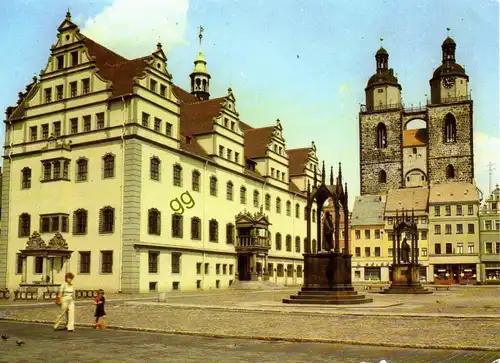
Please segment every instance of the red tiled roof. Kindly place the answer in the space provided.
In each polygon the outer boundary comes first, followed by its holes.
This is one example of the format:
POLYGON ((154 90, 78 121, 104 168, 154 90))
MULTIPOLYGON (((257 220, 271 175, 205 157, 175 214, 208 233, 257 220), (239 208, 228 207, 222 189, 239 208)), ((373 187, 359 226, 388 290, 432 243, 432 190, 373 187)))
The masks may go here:
POLYGON ((191 136, 211 132, 213 129, 213 118, 218 116, 221 111, 221 106, 224 98, 217 98, 209 100, 193 103, 185 103, 181 104, 181 134, 185 136, 191 136))
POLYGON ((211 159, 208 155, 195 139, 190 137, 182 137, 181 135, 181 141, 180 146, 181 150, 183 150, 187 152, 195 155, 200 156, 206 159, 211 159))
POLYGON ((427 142, 427 131, 424 127, 424 129, 416 129, 404 130, 403 133, 403 147, 425 146, 427 142))
POLYGON ((183 103, 192 103, 200 101, 195 97, 195 96, 181 88, 175 85, 173 85, 173 89, 174 93, 180 101, 181 105, 183 103))
POLYGON ((289 158, 289 175, 291 176, 304 174, 304 169, 307 162, 308 157, 310 148, 300 148, 294 149, 286 150, 289 158))
POLYGON ((269 144, 275 126, 271 126, 267 127, 252 129, 248 129, 244 132, 245 158, 248 159, 263 157, 265 156, 268 144, 269 144))
POLYGON ((84 37, 84 44, 87 48, 91 56, 94 56, 99 73, 105 80, 112 82, 113 92, 113 96, 120 96, 128 93, 132 93, 133 89, 134 79, 136 77, 141 76, 146 66, 146 61, 152 57, 148 56, 129 60, 123 57, 103 46, 88 38, 84 37))

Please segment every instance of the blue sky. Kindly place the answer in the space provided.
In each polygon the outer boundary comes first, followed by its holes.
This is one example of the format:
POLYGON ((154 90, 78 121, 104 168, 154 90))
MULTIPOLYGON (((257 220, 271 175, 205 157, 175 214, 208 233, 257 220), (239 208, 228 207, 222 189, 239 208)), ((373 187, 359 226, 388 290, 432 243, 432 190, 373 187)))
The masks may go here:
POLYGON ((375 70, 374 54, 380 45, 380 37, 384 37, 384 46, 390 54, 389 64, 395 71, 403 88, 403 100, 406 106, 424 103, 432 72, 441 62, 441 44, 446 37, 446 27, 452 28, 450 34, 457 43, 457 61, 464 66, 470 78, 474 107, 476 178, 480 187, 486 192, 488 188, 487 162, 497 162, 493 183, 500 182, 499 91, 499 13, 497 1, 461 0, 448 1, 312 0, 142 0, 50 1, 34 0, 17 0, 0 3, 0 29, 2 49, 7 53, 0 60, 0 75, 3 85, 0 89, 0 108, 15 104, 17 95, 46 64, 52 44, 56 41, 56 28, 62 21, 69 4, 73 18, 84 34, 129 58, 144 56, 154 51, 156 42, 160 39, 167 52, 169 70, 176 84, 187 89, 195 55, 198 49, 197 34, 199 24, 204 26, 203 48, 212 77, 211 90, 212 97, 225 95, 229 86, 233 88, 242 120, 256 127, 274 124, 277 117, 281 119, 288 148, 308 147, 313 139, 316 143, 320 158, 330 165, 342 161, 344 173, 353 195, 359 193, 358 105, 364 103, 364 86, 375 70))

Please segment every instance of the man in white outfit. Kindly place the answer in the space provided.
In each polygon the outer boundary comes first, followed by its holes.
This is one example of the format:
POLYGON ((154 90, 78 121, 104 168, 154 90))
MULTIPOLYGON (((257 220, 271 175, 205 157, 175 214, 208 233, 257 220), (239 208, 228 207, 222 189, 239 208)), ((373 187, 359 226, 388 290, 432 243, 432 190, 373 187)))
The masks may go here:
POLYGON ((71 272, 67 272, 65 276, 65 282, 60 286, 58 294, 56 303, 61 305, 61 311, 59 315, 58 315, 54 324, 54 330, 56 330, 60 324, 64 316, 67 316, 67 332, 74 332, 74 303, 75 299, 74 292, 74 287, 72 283, 74 276, 71 272))

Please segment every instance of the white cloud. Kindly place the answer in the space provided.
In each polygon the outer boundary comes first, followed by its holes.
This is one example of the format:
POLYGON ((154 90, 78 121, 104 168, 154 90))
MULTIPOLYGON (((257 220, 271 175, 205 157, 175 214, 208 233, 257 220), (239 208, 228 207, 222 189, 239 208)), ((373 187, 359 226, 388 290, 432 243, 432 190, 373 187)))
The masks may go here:
POLYGON ((185 35, 186 37, 187 14, 190 0, 114 0, 111 5, 105 8, 94 17, 86 20, 82 29, 82 33, 103 45, 130 59, 148 55, 156 50, 156 44, 159 40, 163 44, 163 49, 167 52, 176 46, 186 44, 185 35))
POLYGON ((338 90, 341 95, 345 95, 349 93, 350 93, 350 84, 348 83, 342 83, 339 87, 339 89, 338 90))
POLYGON ((492 179, 492 186, 500 182, 500 137, 496 136, 491 136, 481 132, 474 132, 474 162, 476 182, 486 198, 489 194, 489 177, 488 166, 489 162, 494 163, 494 169, 492 179))

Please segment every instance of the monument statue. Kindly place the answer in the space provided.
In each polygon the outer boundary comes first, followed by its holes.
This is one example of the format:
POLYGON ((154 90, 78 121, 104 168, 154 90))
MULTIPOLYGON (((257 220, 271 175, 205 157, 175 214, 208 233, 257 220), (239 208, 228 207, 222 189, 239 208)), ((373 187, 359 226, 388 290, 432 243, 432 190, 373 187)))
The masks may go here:
POLYGON ((405 263, 409 263, 410 261, 410 247, 406 240, 406 238, 404 238, 402 242, 401 249, 401 261, 405 263))
POLYGON ((334 229, 333 220, 332 216, 330 212, 326 212, 325 216, 324 225, 325 242, 325 246, 327 251, 331 251, 333 248, 333 239, 334 229))

